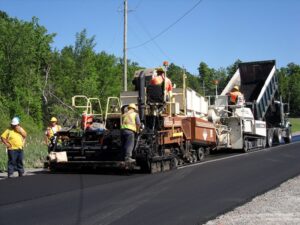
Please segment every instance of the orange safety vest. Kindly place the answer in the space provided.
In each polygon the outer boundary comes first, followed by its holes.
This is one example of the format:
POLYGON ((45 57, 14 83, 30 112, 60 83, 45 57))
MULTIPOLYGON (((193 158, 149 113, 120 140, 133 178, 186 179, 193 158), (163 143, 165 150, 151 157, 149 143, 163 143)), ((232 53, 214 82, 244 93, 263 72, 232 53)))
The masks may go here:
POLYGON ((241 92, 237 91, 233 91, 231 92, 230 93, 230 101, 235 104, 237 103, 238 96, 242 96, 241 97, 243 96, 241 92))
POLYGON ((122 116, 122 124, 121 128, 123 129, 127 129, 131 130, 135 132, 137 132, 136 118, 137 114, 135 111, 129 110, 131 111, 129 111, 123 115, 122 116))
POLYGON ((91 124, 93 121, 94 115, 92 114, 88 114, 85 112, 82 114, 81 127, 83 130, 88 129, 91 125, 91 124))

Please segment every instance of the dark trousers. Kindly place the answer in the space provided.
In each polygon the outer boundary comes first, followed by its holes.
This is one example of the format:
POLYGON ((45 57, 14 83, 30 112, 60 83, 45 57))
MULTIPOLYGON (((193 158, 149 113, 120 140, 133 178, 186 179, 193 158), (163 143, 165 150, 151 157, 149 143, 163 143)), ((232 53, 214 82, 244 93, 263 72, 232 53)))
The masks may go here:
POLYGON ((122 128, 121 133, 122 151, 124 155, 125 159, 126 157, 130 157, 132 156, 132 152, 134 148, 134 147, 135 132, 132 131, 127 129, 123 129, 122 128))
POLYGON ((8 155, 8 176, 10 176, 15 172, 13 171, 18 171, 20 177, 21 176, 24 174, 24 168, 23 161, 24 155, 23 150, 9 150, 7 151, 8 155))

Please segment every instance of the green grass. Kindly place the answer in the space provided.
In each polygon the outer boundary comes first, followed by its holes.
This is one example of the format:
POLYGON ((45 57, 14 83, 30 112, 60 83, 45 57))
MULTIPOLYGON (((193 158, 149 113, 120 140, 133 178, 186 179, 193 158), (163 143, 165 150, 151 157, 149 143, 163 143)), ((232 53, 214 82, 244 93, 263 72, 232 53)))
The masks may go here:
MULTIPOLYGON (((43 167, 43 163, 48 153, 47 152, 47 147, 43 142, 43 135, 39 135, 41 136, 28 136, 26 140, 26 144, 24 150, 24 156, 25 168, 39 168, 43 167)), ((2 143, 0 146, 0 171, 5 171, 7 168, 7 155, 5 151, 5 147, 2 143)))
POLYGON ((289 119, 292 125, 292 132, 294 133, 295 132, 299 132, 300 130, 300 118, 291 118, 289 119))

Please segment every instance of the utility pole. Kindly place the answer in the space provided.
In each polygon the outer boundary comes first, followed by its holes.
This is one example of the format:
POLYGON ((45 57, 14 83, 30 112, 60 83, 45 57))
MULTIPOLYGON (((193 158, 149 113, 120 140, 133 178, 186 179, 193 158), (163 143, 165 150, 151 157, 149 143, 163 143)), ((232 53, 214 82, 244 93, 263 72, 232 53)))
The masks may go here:
POLYGON ((204 97, 205 95, 205 86, 204 79, 202 79, 202 86, 204 97))
POLYGON ((123 52, 123 61, 124 65, 123 70, 123 90, 126 91, 127 91, 127 11, 128 13, 127 6, 127 0, 124 0, 124 34, 123 41, 124 39, 123 52))
POLYGON ((187 105, 186 102, 186 81, 187 77, 185 68, 183 66, 183 78, 182 76, 183 82, 183 104, 184 114, 185 116, 187 112, 186 105, 187 105))

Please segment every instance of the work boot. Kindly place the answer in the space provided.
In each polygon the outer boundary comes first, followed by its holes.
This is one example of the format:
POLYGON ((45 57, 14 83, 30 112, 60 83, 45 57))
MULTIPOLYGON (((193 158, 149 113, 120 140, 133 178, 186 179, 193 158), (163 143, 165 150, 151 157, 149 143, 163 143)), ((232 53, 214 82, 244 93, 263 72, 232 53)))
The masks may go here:
POLYGON ((125 157, 125 161, 131 163, 136 162, 136 160, 131 158, 132 157, 125 157))

